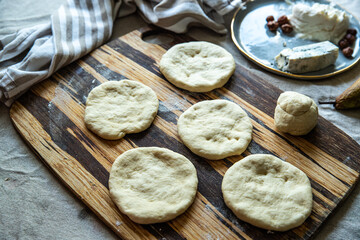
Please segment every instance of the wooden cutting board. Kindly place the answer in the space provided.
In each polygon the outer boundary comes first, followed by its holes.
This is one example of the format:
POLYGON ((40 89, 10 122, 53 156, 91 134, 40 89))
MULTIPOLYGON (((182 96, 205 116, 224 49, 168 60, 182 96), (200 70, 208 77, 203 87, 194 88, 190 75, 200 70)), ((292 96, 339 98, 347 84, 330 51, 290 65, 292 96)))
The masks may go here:
POLYGON ((177 88, 164 79, 158 67, 161 56, 174 44, 192 40, 184 35, 174 35, 174 42, 158 45, 145 42, 141 38, 153 33, 155 29, 147 28, 132 32, 103 46, 59 71, 50 78, 34 87, 13 104, 10 113, 14 125, 25 140, 57 177, 101 219, 117 234, 124 239, 185 239, 309 239, 350 192, 359 178, 360 164, 360 146, 343 132, 321 117, 315 129, 305 137, 297 137, 276 132, 273 122, 273 115, 277 99, 281 91, 253 74, 250 70, 237 66, 235 73, 224 87, 207 93, 193 93, 177 88), (119 212, 109 196, 108 185, 109 172, 115 159, 126 150, 145 146, 155 146, 167 148, 184 155, 191 160, 197 170, 199 180, 198 191, 194 204, 183 214, 170 222, 148 225, 138 225, 119 212), (313 191, 313 210, 311 216, 299 227, 286 232, 269 232, 239 220, 224 204, 221 191, 222 178, 226 170, 235 162, 250 154, 267 153, 275 155, 303 170, 310 179, 313 191), (254 126, 253 139, 246 152, 241 155, 217 161, 206 160, 191 153, 181 142, 177 133, 177 118, 188 108, 199 101, 219 98, 233 101, 238 104, 248 113, 254 126), (109 80, 120 80, 131 79, 139 81, 150 87, 156 92, 160 102, 158 114, 150 128, 141 133, 129 135, 120 140, 114 141, 103 140, 86 129, 83 120, 84 108, 88 93, 96 86, 109 80))

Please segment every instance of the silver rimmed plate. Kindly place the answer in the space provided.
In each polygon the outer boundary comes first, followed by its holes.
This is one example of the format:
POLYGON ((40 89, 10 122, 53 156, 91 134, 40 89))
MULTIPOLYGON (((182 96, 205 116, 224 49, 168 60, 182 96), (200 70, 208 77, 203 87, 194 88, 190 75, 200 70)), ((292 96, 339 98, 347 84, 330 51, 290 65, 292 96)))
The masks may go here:
MULTIPOLYGON (((294 74, 279 70, 275 64, 274 57, 280 53, 285 48, 292 48, 298 46, 314 43, 314 41, 306 40, 296 37, 296 33, 284 34, 278 30, 276 33, 269 31, 266 25, 266 16, 273 15, 275 19, 283 15, 291 16, 292 8, 292 4, 289 4, 290 1, 278 0, 254 0, 247 2, 245 9, 240 9, 234 14, 231 25, 232 39, 242 54, 255 63, 265 69, 274 73, 281 75, 299 79, 317 79, 329 77, 345 71, 349 69, 357 63, 360 59, 360 33, 360 22, 349 12, 336 5, 333 6, 344 11, 350 16, 350 28, 354 28, 358 31, 354 49, 353 58, 349 59, 344 56, 340 50, 339 56, 335 64, 319 71, 300 74, 294 74)), ((324 0, 309 1, 305 0, 298 0, 291 3, 303 2, 311 5, 316 2, 324 4, 329 4, 329 2, 324 0)))

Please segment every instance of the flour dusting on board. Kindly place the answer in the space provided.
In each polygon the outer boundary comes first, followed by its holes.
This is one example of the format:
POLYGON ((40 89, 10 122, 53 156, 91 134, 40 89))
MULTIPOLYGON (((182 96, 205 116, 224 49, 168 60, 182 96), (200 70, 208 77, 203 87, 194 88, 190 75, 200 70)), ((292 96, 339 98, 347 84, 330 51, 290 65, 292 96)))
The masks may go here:
POLYGON ((174 93, 170 95, 169 95, 163 103, 165 104, 168 109, 168 110, 173 111, 177 111, 183 109, 187 109, 190 104, 185 98, 179 98, 179 95, 178 95, 174 93))

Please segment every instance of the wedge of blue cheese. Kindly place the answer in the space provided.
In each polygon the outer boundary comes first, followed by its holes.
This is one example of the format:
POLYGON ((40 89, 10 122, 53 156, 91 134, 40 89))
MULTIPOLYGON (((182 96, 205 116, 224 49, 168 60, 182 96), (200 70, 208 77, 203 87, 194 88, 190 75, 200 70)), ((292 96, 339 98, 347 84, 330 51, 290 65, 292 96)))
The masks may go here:
POLYGON ((294 73, 304 73, 308 72, 317 71, 327 67, 335 63, 339 53, 338 47, 332 43, 328 41, 321 42, 312 44, 296 47, 292 49, 288 48, 281 51, 275 58, 277 66, 280 70, 289 72, 294 73))

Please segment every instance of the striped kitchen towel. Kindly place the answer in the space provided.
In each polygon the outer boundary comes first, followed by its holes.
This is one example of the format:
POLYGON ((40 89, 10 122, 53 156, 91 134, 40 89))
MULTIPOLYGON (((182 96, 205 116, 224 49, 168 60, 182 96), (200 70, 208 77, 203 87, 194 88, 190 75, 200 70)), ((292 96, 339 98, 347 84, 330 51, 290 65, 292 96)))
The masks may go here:
POLYGON ((114 19, 134 12, 138 9, 145 20, 165 29, 179 33, 186 32, 189 25, 201 25, 209 28, 220 34, 227 33, 222 21, 222 16, 243 5, 241 0, 120 0, 116 1, 110 0, 67 0, 67 4, 61 6, 51 18, 52 22, 24 29, 0 39, 0 86, 0 100, 8 106, 18 97, 36 83, 47 78, 56 71, 88 53, 108 40, 112 33, 114 19))

